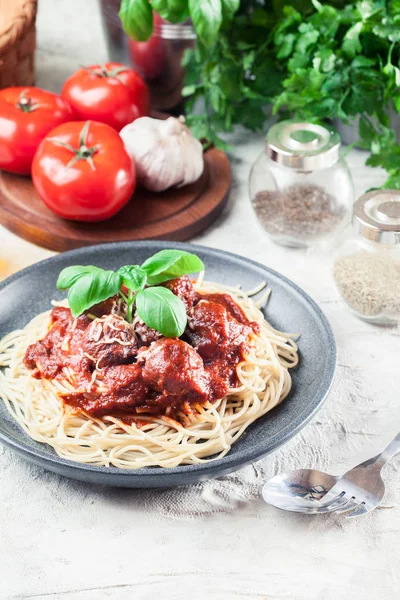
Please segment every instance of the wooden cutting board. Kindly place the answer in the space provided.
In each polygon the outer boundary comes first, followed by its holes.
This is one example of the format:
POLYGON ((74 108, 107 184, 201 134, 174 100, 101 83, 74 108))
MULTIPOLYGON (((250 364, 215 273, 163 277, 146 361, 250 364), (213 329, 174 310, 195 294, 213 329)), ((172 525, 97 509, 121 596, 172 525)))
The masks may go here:
POLYGON ((43 204, 35 190, 30 178, 13 175, 5 172, 0 172, 0 223, 19 236, 38 245, 52 250, 61 251, 98 243, 147 239, 187 240, 205 229, 218 217, 226 203, 231 181, 230 163, 222 151, 212 148, 205 153, 205 171, 197 182, 179 189, 171 189, 161 193, 156 193, 137 189, 128 204, 112 219, 98 223, 82 223, 64 220, 56 215, 43 204))

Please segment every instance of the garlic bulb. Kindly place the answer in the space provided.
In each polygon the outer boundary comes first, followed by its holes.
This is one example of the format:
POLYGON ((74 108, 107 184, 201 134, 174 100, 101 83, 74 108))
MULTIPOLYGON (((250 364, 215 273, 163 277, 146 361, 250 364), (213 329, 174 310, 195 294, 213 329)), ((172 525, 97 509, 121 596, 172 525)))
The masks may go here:
POLYGON ((204 165, 202 144, 194 137, 185 123, 185 118, 181 116, 177 118, 171 117, 165 120, 161 120, 148 117, 142 117, 137 119, 123 128, 120 133, 128 153, 135 161, 138 182, 144 187, 153 191, 161 191, 173 186, 181 187, 197 180, 201 175, 204 169, 204 165))

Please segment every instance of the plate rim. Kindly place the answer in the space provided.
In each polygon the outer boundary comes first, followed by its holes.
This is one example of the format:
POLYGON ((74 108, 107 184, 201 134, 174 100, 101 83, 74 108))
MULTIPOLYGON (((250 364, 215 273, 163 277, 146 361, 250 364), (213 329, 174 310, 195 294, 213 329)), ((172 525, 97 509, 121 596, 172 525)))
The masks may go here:
MULTIPOLYGON (((293 422, 292 421, 273 437, 274 441, 267 449, 260 444, 248 450, 244 449, 239 456, 229 453, 221 458, 194 465, 180 465, 171 468, 157 467, 142 467, 138 469, 113 468, 77 462, 60 457, 56 454, 50 455, 39 448, 32 448, 0 431, 0 441, 20 453, 40 462, 44 469, 43 462, 71 469, 82 474, 86 473, 97 474, 103 478, 119 477, 123 478, 136 477, 140 479, 150 479, 156 477, 166 478, 174 476, 196 474, 203 477, 215 471, 232 471, 260 459, 286 443, 300 432, 312 419, 326 401, 334 381, 337 364, 337 348, 335 336, 330 322, 315 300, 298 285, 277 271, 261 263, 232 252, 196 243, 154 240, 129 240, 85 246, 60 253, 37 262, 22 269, 0 282, 0 292, 10 284, 40 267, 66 257, 80 256, 96 248, 100 250, 115 249, 122 246, 165 247, 181 248, 188 251, 202 250, 220 257, 221 255, 246 263, 270 273, 274 277, 282 281, 297 292, 316 313, 327 337, 327 359, 323 380, 313 398, 312 408, 309 413, 307 405, 293 422), (304 411, 308 414, 303 417, 304 411)), ((46 448, 52 447, 43 443, 46 448)), ((23 435, 27 435, 22 429, 23 435)))

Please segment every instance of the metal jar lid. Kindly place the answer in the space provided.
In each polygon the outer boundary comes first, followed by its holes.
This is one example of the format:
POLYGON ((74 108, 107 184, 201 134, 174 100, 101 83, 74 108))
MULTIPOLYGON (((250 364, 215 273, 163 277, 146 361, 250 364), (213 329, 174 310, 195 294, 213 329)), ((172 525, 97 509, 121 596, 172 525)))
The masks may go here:
POLYGON ((362 196, 355 202, 353 210, 353 225, 362 237, 371 241, 387 244, 400 244, 400 190, 375 190, 367 193, 362 196))
POLYGON ((154 26, 154 34, 158 37, 167 40, 194 40, 197 38, 196 33, 193 26, 190 21, 190 20, 182 24, 174 24, 164 21, 160 23, 156 23, 154 26))
POLYGON ((339 134, 322 126, 306 122, 288 121, 282 121, 272 126, 266 135, 266 154, 274 161, 291 169, 310 171, 327 168, 333 165, 338 161, 341 142, 339 134))

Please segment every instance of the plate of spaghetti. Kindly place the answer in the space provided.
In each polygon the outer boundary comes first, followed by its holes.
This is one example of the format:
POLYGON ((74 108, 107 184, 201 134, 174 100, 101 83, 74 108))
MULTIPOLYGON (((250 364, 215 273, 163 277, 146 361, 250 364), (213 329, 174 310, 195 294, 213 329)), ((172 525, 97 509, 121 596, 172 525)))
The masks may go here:
POLYGON ((292 282, 261 264, 224 251, 188 244, 152 241, 97 245, 67 252, 22 270, 0 284, 0 440, 31 461, 54 472, 92 483, 128 487, 162 487, 185 484, 229 473, 268 454, 291 438, 309 421, 325 400, 332 384, 336 361, 336 345, 330 325, 316 303, 292 282))

